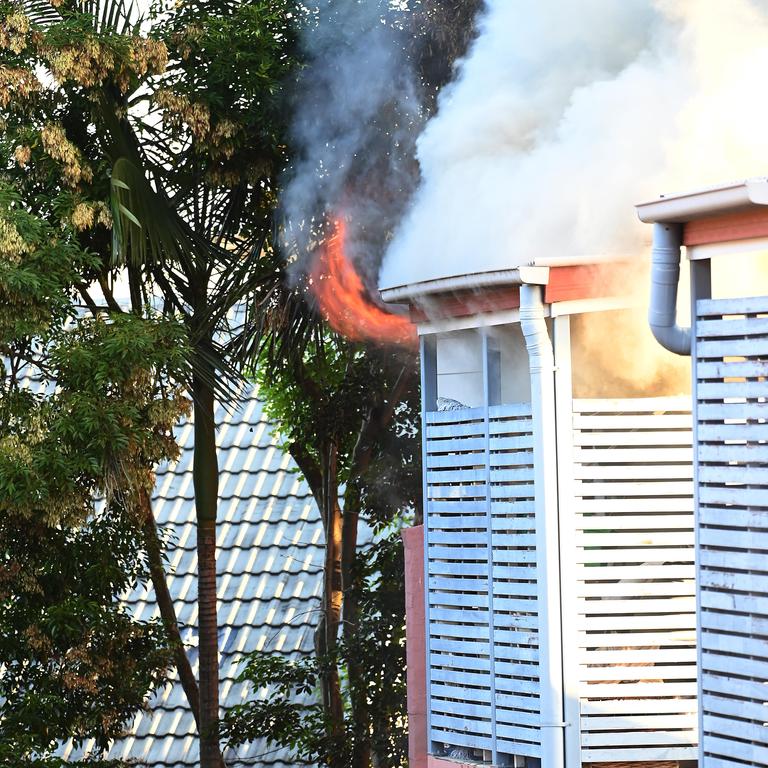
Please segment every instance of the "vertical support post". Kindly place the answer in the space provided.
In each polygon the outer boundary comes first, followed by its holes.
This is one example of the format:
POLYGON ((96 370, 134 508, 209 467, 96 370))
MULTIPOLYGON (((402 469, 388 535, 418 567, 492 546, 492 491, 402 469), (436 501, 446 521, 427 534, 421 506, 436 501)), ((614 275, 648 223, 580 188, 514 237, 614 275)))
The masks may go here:
POLYGON ((484 390, 485 399, 488 405, 492 406, 501 404, 501 352, 497 338, 489 334, 487 330, 484 333, 484 338, 483 347, 485 360, 484 365, 487 369, 484 374, 486 383, 484 390))
POLYGON ((694 521, 695 544, 694 549, 695 575, 696 627, 697 671, 698 731, 699 735, 698 756, 699 766, 705 765, 703 744, 704 740, 704 713, 702 683, 702 658, 700 552, 699 495, 698 427, 698 401, 697 300, 711 298, 711 263, 710 259, 696 260, 690 259, 691 310, 691 337, 692 411, 694 521))
POLYGON ((420 336, 421 367, 422 416, 429 411, 434 411, 437 407, 437 340, 434 335, 420 336))
POLYGON ((563 544, 560 550, 560 568, 564 713, 565 725, 565 763, 569 766, 581 766, 579 647, 580 640, 578 626, 575 549, 572 544, 576 535, 573 486, 573 391, 570 316, 556 317, 553 324, 554 341, 556 420, 558 483, 558 503, 560 534, 563 544))
POLYGON ((431 709, 430 618, 429 583, 429 559, 430 555, 429 542, 429 502, 427 478, 427 413, 436 410, 437 404, 437 338, 433 335, 428 336, 422 335, 420 339, 421 408, 422 448, 422 491, 424 546, 424 603, 425 637, 426 716, 427 746, 428 753, 433 753, 432 740, 431 709))
POLYGON ((493 535, 490 448, 490 405, 496 395, 497 383, 492 379, 498 379, 499 368, 495 361, 497 357, 489 342, 489 334, 484 330, 482 334, 482 352, 483 374, 485 451, 486 503, 486 525, 488 556, 488 618, 490 686, 492 756, 492 765, 498 766, 497 730, 496 719, 495 647, 493 555, 493 535))
POLYGON ((559 554, 558 491, 554 375, 554 354, 546 323, 541 286, 523 284, 520 290, 520 319, 529 357, 534 440, 534 473, 536 540, 538 571, 538 617, 542 768, 564 768, 562 651, 559 554))

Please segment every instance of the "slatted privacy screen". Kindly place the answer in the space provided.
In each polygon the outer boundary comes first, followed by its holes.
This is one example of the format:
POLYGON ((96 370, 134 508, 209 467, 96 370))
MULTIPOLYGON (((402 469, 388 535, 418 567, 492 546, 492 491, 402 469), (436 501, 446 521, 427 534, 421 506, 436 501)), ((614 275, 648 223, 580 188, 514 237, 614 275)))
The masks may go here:
POLYGON ((429 688, 431 739, 439 754, 488 761, 496 749, 501 755, 539 756, 535 531, 533 513, 532 435, 530 404, 426 413, 427 528, 429 688))
POLYGON ((699 548, 703 752, 705 768, 738 768, 768 765, 768 537, 768 311, 768 297, 749 299, 698 300, 697 305, 696 344, 696 369, 699 548))
POLYGON ((494 658, 496 698, 496 730, 498 750, 501 754, 540 758, 538 652, 537 575, 535 531, 532 421, 530 404, 491 407, 489 415, 489 451, 492 535, 494 658))
POLYGON ((696 666, 692 451, 690 401, 684 397, 622 400, 574 400, 574 542, 563 541, 561 546, 574 546, 577 589, 576 617, 582 760, 588 762, 679 760, 696 759, 696 666))
POLYGON ((427 607, 429 696, 431 740, 451 753, 461 749, 492 751, 492 689, 489 598, 490 593, 487 422, 484 409, 427 413, 426 443, 428 603, 427 607))

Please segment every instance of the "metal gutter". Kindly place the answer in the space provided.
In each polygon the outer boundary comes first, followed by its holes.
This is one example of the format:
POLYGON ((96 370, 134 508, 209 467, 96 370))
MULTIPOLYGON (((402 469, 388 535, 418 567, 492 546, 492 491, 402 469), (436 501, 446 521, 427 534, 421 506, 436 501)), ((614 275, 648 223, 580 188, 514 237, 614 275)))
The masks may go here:
POLYGON ((567 267, 590 266, 598 266, 606 264, 615 264, 632 263, 636 261, 636 253, 596 253, 598 254, 582 255, 577 257, 569 256, 544 256, 536 258, 534 262, 531 266, 538 268, 549 267, 567 267))
POLYGON ((530 284, 545 285, 549 277, 549 271, 548 267, 528 266, 523 266, 513 269, 488 271, 441 278, 405 285, 382 289, 380 293, 382 300, 389 303, 395 303, 433 294, 464 290, 482 289, 493 285, 513 285, 530 284))
POLYGON ((648 223, 682 223, 699 218, 732 212, 758 205, 768 205, 768 177, 756 177, 715 187, 669 196, 663 196, 658 199, 637 205, 636 210, 641 221, 648 223))

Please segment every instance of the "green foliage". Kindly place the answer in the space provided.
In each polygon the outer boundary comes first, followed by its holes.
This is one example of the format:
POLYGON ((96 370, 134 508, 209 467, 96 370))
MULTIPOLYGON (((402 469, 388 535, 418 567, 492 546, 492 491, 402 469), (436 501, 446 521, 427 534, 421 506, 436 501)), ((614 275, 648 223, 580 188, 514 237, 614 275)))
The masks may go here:
POLYGON ((284 449, 299 445, 317 465, 321 464, 323 446, 333 442, 338 448, 338 484, 353 483, 362 496, 362 515, 378 530, 385 528, 402 515, 404 511, 417 509, 420 504, 419 404, 413 357, 402 350, 350 342, 327 330, 321 337, 308 343, 300 360, 274 360, 264 357, 255 374, 260 395, 264 400, 266 413, 275 425, 284 449), (377 430, 370 446, 360 445, 361 433, 377 412, 391 407, 393 412, 384 429, 377 430), (360 467, 356 465, 355 448, 370 449, 370 463, 360 478, 360 467), (407 385, 398 395, 394 390, 402 377, 407 385))
POLYGON ((0 344, 4 339, 44 335, 51 324, 62 320, 69 305, 67 291, 94 263, 94 258, 65 235, 53 231, 46 224, 23 207, 21 196, 11 187, 0 180, 0 344))
POLYGON ((161 625, 135 621, 115 602, 115 596, 145 577, 145 565, 139 537, 129 516, 113 511, 93 515, 80 526, 51 526, 40 520, 3 515, 0 519, 0 695, 0 765, 17 766, 47 754, 59 740, 74 739, 76 743, 92 737, 100 750, 120 732, 142 704, 148 692, 164 681, 170 655, 161 625))
POLYGON ((303 364, 297 365, 261 365, 255 373, 259 391, 265 402, 265 412, 276 427, 286 449, 293 444, 302 445, 319 465, 321 447, 326 441, 338 444, 341 457, 339 479, 342 484, 348 477, 357 430, 365 414, 367 389, 373 376, 372 359, 367 356, 362 346, 350 343, 340 337, 329 334, 320 343, 312 342, 306 347, 303 364))
MULTIPOLYGON (((195 0, 171 6, 160 1, 150 6, 144 19, 132 0, 0 0, 0 227, 0 292, 16 303, 0 319, 0 513, 41 528, 41 543, 60 529, 69 535, 90 525, 94 495, 106 497, 106 517, 122 514, 130 521, 153 484, 154 464, 176 453, 170 429, 187 406, 178 389, 184 384, 198 407, 212 407, 211 390, 229 397, 237 362, 224 344, 231 336, 228 315, 233 306, 256 291, 273 264, 263 256, 270 251, 277 176, 285 164, 283 81, 292 73, 292 2, 265 0, 247 3, 195 0), (118 306, 111 288, 119 274, 129 285, 131 311, 118 306), (24 388, 30 376, 43 388, 35 393, 24 388)), ((205 457, 195 478, 198 513, 215 520, 215 436, 213 429, 195 445, 205 457), (214 493, 197 493, 205 477, 214 493)), ((117 691, 102 735, 140 700, 133 695, 155 683, 128 665, 126 644, 111 651, 133 688, 117 691)), ((88 721, 79 722, 73 701, 63 699, 57 735, 99 734, 96 715, 108 702, 94 693, 88 721)), ((215 609, 201 618, 200 679, 216 681, 215 609)), ((216 702, 204 690, 200 703, 203 765, 218 764, 214 741, 216 702)), ((61 602, 61 614, 98 627, 100 620, 120 623, 113 610, 116 591, 94 602, 108 614, 88 613, 82 604, 61 602)), ((106 649, 90 642, 94 665, 106 649)), ((32 732, 36 745, 45 742, 45 733, 32 732)), ((202 413, 195 423, 212 422, 212 414, 202 413)), ((14 721, 9 711, 1 716, 10 729, 14 721)), ((10 538, 9 558, 18 542, 10 538)))
MULTIPOLYGON (((286 113, 284 84, 291 77, 296 65, 293 55, 295 28, 294 18, 301 5, 290 0, 244 3, 226 0, 204 0, 203 2, 185 3, 161 27, 173 61, 162 87, 172 89, 178 100, 176 119, 171 119, 171 128, 177 136, 183 129, 183 113, 187 108, 183 101, 201 106, 199 117, 205 122, 198 127, 201 142, 194 150, 207 149, 207 172, 210 180, 227 184, 238 181, 244 176, 253 181, 268 180, 271 186, 273 169, 285 161, 284 133, 286 113)), ((274 196, 263 202, 274 204, 274 196)))
POLYGON ((89 283, 98 272, 99 259, 79 237, 75 222, 20 177, 11 183, 0 179, 0 634, 0 766, 59 766, 52 752, 59 740, 95 740, 96 750, 89 765, 117 765, 100 761, 101 752, 143 705, 148 694, 165 680, 172 655, 161 624, 135 621, 118 602, 119 596, 146 578, 147 566, 136 503, 138 495, 152 490, 154 465, 177 454, 171 430, 188 405, 177 387, 187 368, 183 330, 171 320, 100 311, 89 317, 74 303, 78 286, 89 283))
POLYGON ((404 554, 399 528, 395 530, 368 547, 356 560, 354 587, 360 605, 360 621, 357 630, 342 640, 340 652, 344 658, 357 660, 365 665, 366 675, 358 683, 362 689, 358 692, 367 702, 371 723, 372 751, 378 758, 377 764, 383 768, 396 768, 407 765, 408 744, 407 739, 404 554))
POLYGON ((317 661, 314 657, 299 660, 256 652, 245 657, 245 666, 237 681, 250 683, 259 697, 244 704, 232 707, 226 715, 222 734, 231 744, 236 745, 266 737, 276 746, 290 749, 298 762, 315 762, 322 759, 328 749, 325 740, 325 727, 322 707, 314 697, 319 672, 317 661))
POLYGON ((27 518, 42 516, 53 524, 72 523, 87 518, 92 509, 94 493, 102 493, 128 503, 140 489, 151 492, 153 481, 151 468, 162 459, 175 457, 177 449, 171 430, 188 405, 171 382, 178 378, 185 362, 179 327, 168 323, 146 320, 130 315, 121 315, 111 319, 81 319, 70 328, 49 329, 49 342, 32 355, 23 339, 19 351, 10 343, 12 369, 37 374, 40 385, 57 386, 55 391, 37 395, 21 386, 29 382, 10 375, 0 386, 0 513, 27 518))
POLYGON ((351 635, 343 637, 333 657, 321 659, 313 656, 298 660, 257 651, 245 657, 240 680, 251 684, 256 695, 248 703, 231 708, 225 719, 224 736, 234 745, 266 736, 274 744, 291 750, 299 762, 326 765, 340 759, 340 764, 354 768, 353 749, 359 724, 347 716, 342 739, 330 739, 324 712, 318 698, 318 682, 324 665, 346 666, 351 659, 365 660, 366 674, 360 691, 352 691, 353 679, 347 678, 343 691, 349 713, 352 693, 363 695, 373 726, 371 734, 378 767, 395 768, 407 765, 407 732, 405 728, 405 663, 403 553, 399 531, 395 531, 366 548, 356 559, 354 589, 360 608, 358 625, 351 635))

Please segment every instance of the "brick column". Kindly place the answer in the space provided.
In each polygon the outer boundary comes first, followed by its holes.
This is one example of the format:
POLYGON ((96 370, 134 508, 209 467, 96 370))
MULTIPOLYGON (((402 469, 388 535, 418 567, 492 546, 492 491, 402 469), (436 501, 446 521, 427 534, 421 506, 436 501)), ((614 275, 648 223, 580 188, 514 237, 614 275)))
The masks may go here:
POLYGON ((405 556, 406 639, 407 645, 407 702, 409 729, 409 768, 427 768, 427 704, 426 681, 426 627, 424 597, 424 535, 422 526, 416 526, 402 531, 405 556))

